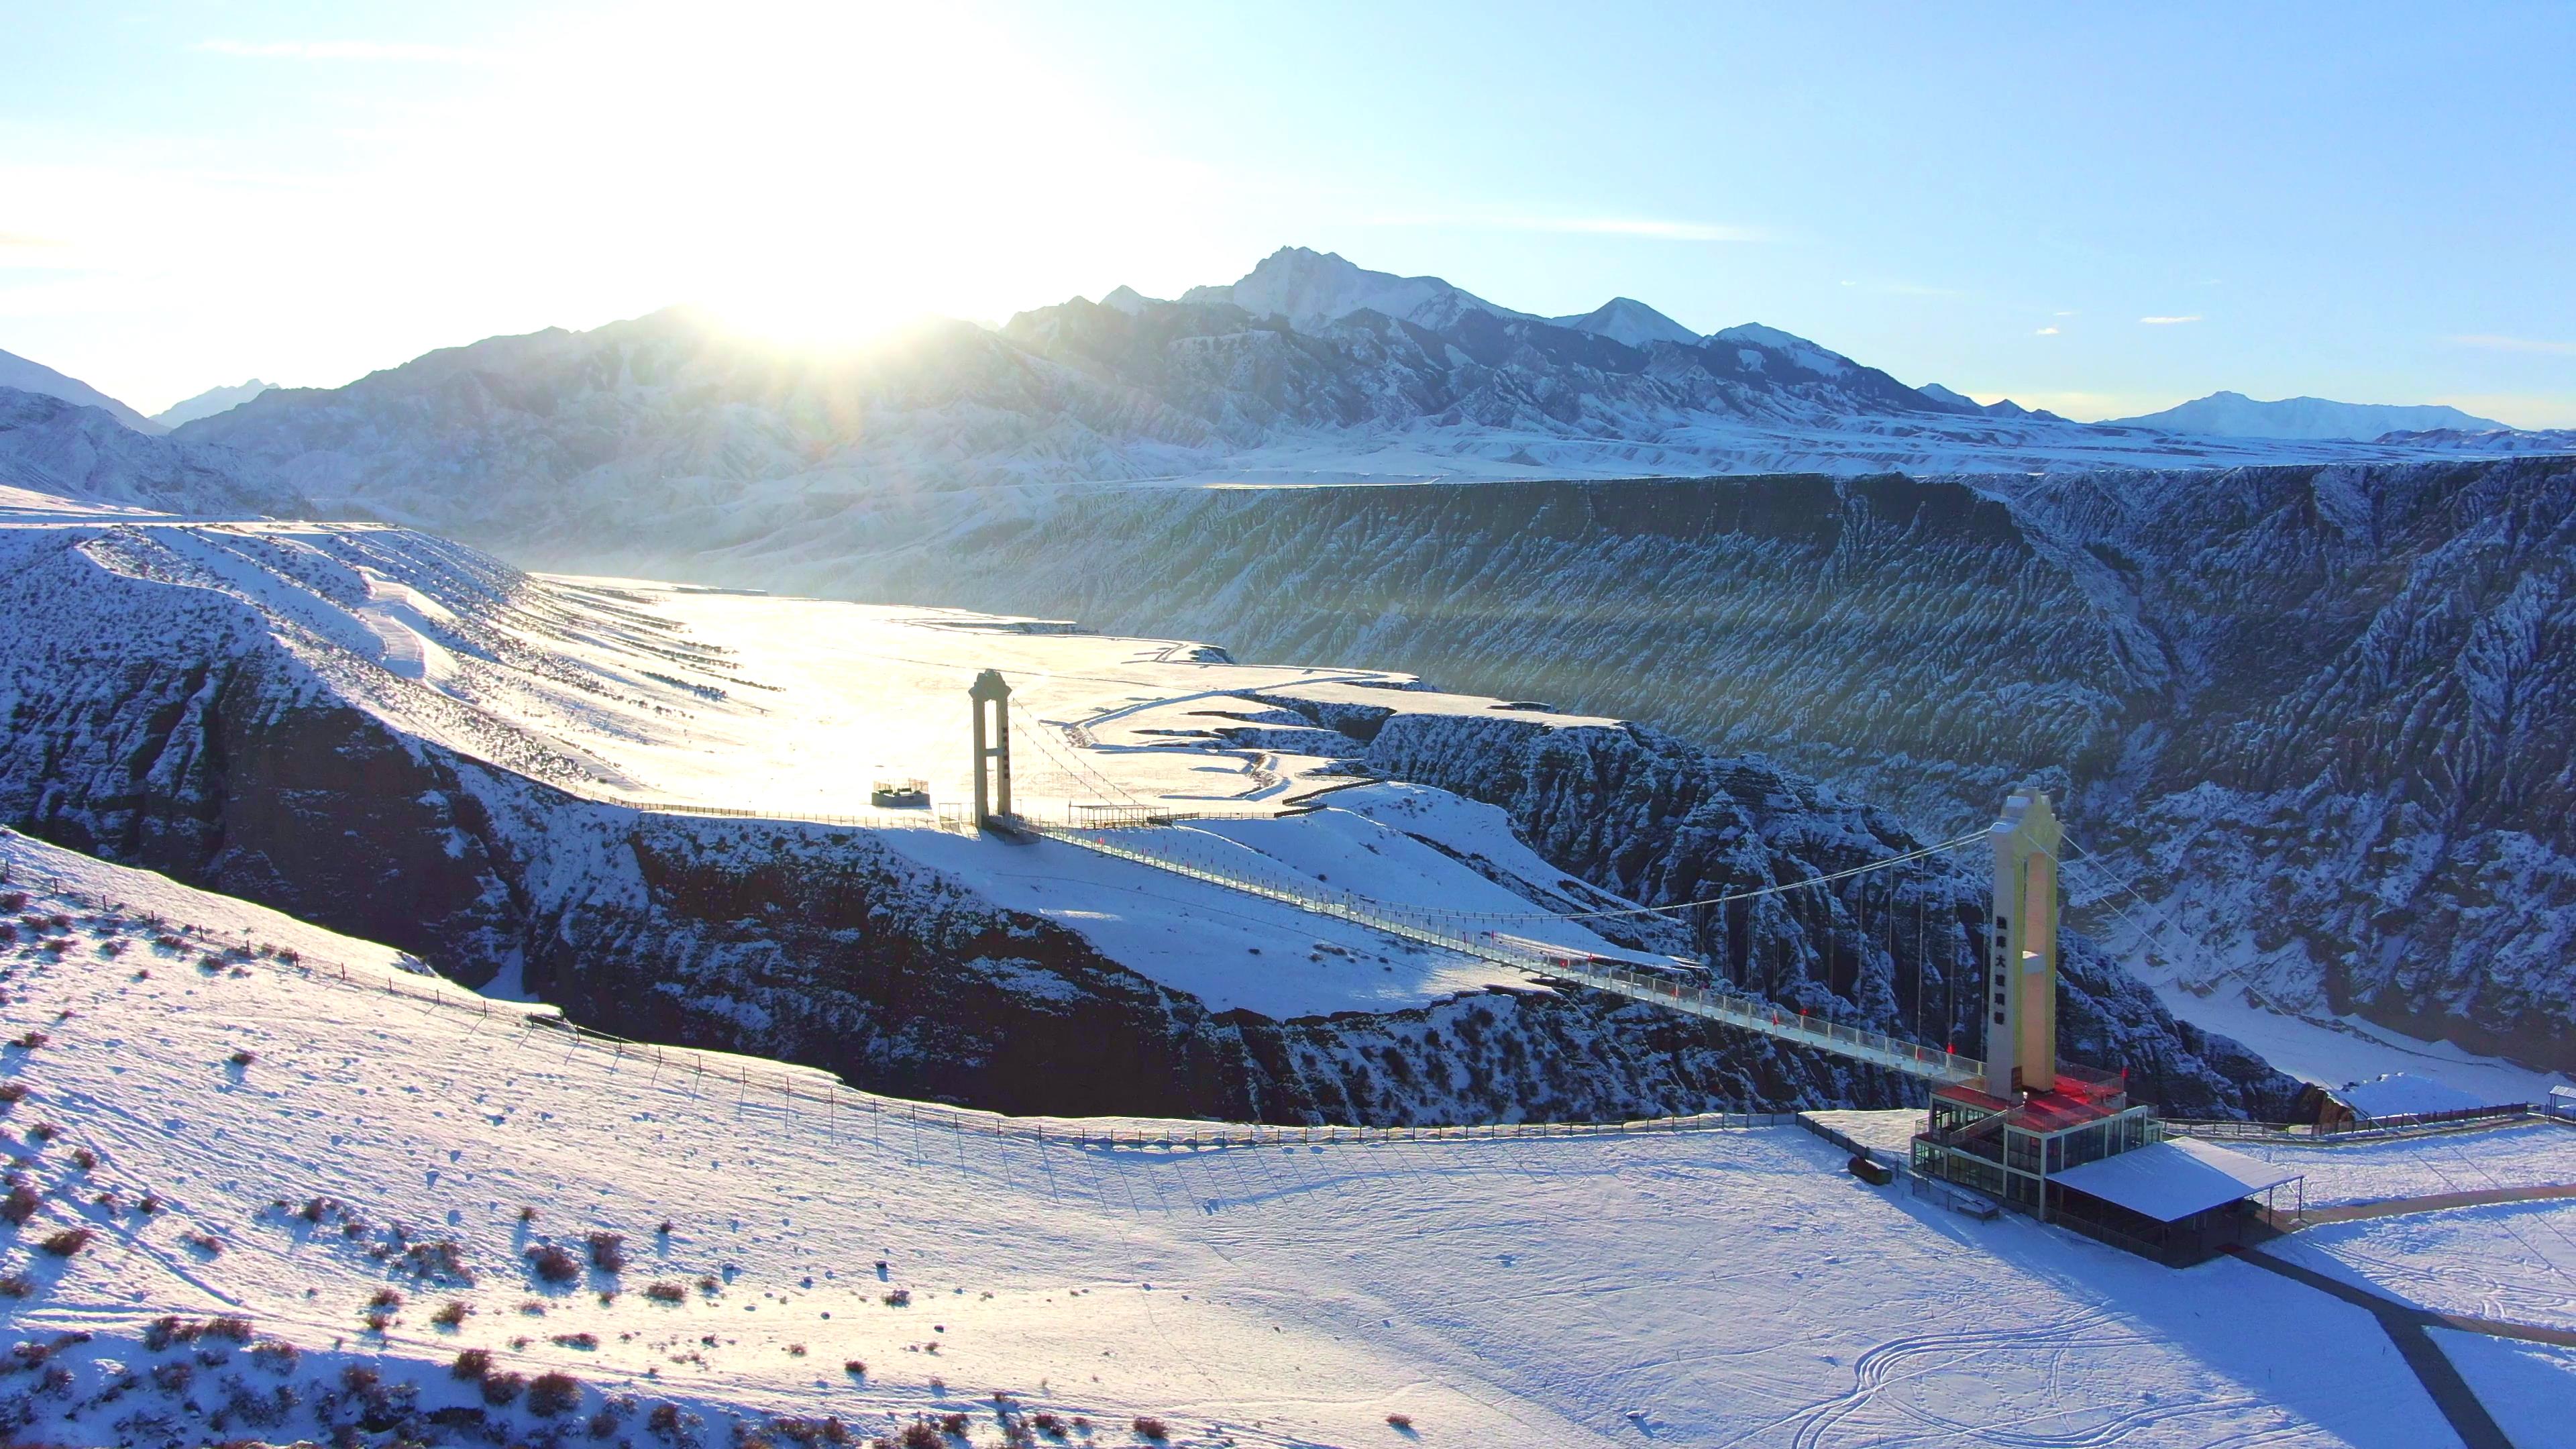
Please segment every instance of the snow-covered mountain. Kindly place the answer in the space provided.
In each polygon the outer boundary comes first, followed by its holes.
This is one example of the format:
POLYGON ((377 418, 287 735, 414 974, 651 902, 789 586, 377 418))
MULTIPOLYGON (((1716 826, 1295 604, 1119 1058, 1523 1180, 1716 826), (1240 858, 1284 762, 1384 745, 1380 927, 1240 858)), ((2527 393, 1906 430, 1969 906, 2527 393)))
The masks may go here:
POLYGON ((152 421, 171 428, 225 411, 267 391, 273 386, 255 377, 241 384, 215 387, 177 403, 152 416, 152 421))
POLYGON ((137 432, 101 409, 34 392, 0 386, 0 507, 43 510, 69 503, 201 516, 284 514, 309 517, 314 505, 220 448, 137 432), (8 497, 12 489, 29 496, 8 497))
POLYGON ((102 410, 126 427, 149 435, 169 431, 166 425, 143 416, 130 407, 83 382, 16 355, 0 351, 0 389, 11 389, 58 398, 79 406, 102 410))
POLYGON ((2005 397, 1991 404, 1979 404, 1975 400, 1938 383, 1928 383, 1919 388, 1919 392, 1945 409, 1988 416, 2019 419, 2025 418, 2046 421, 2064 421, 2059 415, 2043 410, 2028 409, 2005 397))
POLYGON ((1643 349, 1658 341, 1693 346, 1701 340, 1696 334, 1642 302, 1619 296, 1590 313, 1552 319, 1557 325, 1606 337, 1633 348, 1643 349))
POLYGON ((2316 440, 2336 439, 2369 440, 2402 431, 2452 430, 2464 433, 2510 431, 2505 424, 2475 416, 2446 405, 2353 404, 2305 396, 2262 402, 2233 391, 2219 391, 2156 413, 2104 421, 2105 426, 2140 427, 2200 436, 2316 440))
POLYGON ((1291 327, 1311 334, 1362 311, 1436 331, 1450 329, 1469 313, 1511 320, 1536 321, 1531 315, 1498 306, 1435 277, 1406 277, 1363 269, 1334 253, 1319 253, 1303 247, 1283 247, 1233 284, 1190 288, 1180 300, 1192 305, 1231 305, 1257 319, 1284 318, 1291 327))
MULTIPOLYGON (((927 777, 938 802, 957 802, 965 682, 994 665, 1020 687, 1023 810, 1060 812, 1135 799, 1226 803, 1236 814, 1189 837, 1324 888, 1513 914, 1603 909, 1723 882, 1809 879, 1916 849, 1896 819, 1754 760, 1732 760, 1631 725, 1422 690, 1382 672, 1238 665, 1203 645, 1020 629, 1011 619, 526 575, 460 546, 385 525, 58 521, 0 528, 0 823, 408 949, 467 983, 528 991, 621 1034, 786 1057, 879 1089, 1009 1110, 1388 1122, 1608 1118, 1781 1102, 1887 1104, 1920 1089, 1877 1072, 1628 1002, 1547 990, 1481 962, 1053 843, 958 835, 866 803, 874 779, 927 777)), ((1972 862, 1933 857, 1875 877, 1874 889, 1761 900, 1706 931, 1656 919, 1566 938, 1581 951, 1706 951, 1746 990, 1878 1030, 1979 1048, 1978 1015, 1959 988, 1979 962, 1986 883, 1972 862)), ((2175 1020, 2144 985, 2074 941, 2061 1023, 2071 1056, 2113 1069, 2184 1115, 2288 1115, 2297 1086, 2238 1045, 2175 1020)))
POLYGON ((1822 471, 2060 471, 2108 466, 2217 466, 2297 458, 2375 461, 2516 451, 2512 435, 2369 443, 2215 439, 2092 425, 1923 390, 1779 328, 1748 324, 1690 340, 1619 302, 1572 327, 1496 306, 1439 280, 1368 272, 1340 258, 1289 248, 1236 283, 1161 302, 1124 289, 1019 315, 998 332, 961 324, 926 325, 883 345, 818 356, 741 338, 682 308, 581 333, 553 331, 442 350, 334 390, 278 389, 182 429, 190 439, 222 443, 333 509, 353 509, 582 569, 686 536, 708 551, 816 557, 867 542, 842 530, 867 501, 910 491, 1096 481, 1368 482, 1822 471))

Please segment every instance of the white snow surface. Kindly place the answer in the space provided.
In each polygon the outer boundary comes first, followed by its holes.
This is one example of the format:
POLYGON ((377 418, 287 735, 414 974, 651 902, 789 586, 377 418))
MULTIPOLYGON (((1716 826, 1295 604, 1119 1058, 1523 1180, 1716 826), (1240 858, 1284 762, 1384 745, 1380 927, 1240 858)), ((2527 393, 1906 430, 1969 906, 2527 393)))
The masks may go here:
POLYGON ((2382 1117, 2449 1112, 2494 1105, 2488 1098, 2415 1073, 2393 1071, 2338 1089, 2333 1095, 2364 1117, 2382 1117))
MULTIPOLYGON (((2484 1104, 2546 1101, 2552 1088, 2569 1082, 2565 1075, 2538 1071, 2495 1057, 2474 1053, 2447 1042, 2428 1042, 2400 1035, 2351 1015, 2320 1022, 2258 1004, 2243 987, 2194 977, 2158 956, 2132 950, 2124 955, 2128 968, 2151 985, 2169 1010, 2194 1024, 2241 1041, 2279 1069, 2301 1079, 2340 1091, 2348 1084, 2388 1074, 2393 1063, 2402 1066, 2402 1075, 2430 1084, 2428 1088, 2484 1104)), ((2117 943, 2130 939, 2113 930, 2097 938, 2117 943)))
POLYGON ((2522 1188, 2576 1182, 2576 1131, 2550 1123, 2528 1122, 2519 1125, 2409 1139, 2336 1144, 2323 1143, 2229 1144, 2238 1150, 2305 1174, 2304 1200, 2311 1207, 2504 1188, 2522 1188))
POLYGON ((2560 1199, 2498 1204, 2322 1225, 2274 1242, 2265 1252, 2431 1310, 2576 1332, 2576 1201, 2560 1199))
POLYGON ((2436 1327, 2427 1331, 2517 1449, 2576 1449, 2576 1417, 2568 1414, 2566 1405, 2576 1401, 2576 1349, 2499 1338, 2436 1327))
MULTIPOLYGON (((1515 838, 1502 812, 1429 789, 1366 783, 1338 770, 1334 748, 1362 746, 1247 694, 1357 703, 1399 699, 1409 711, 1497 714, 1558 728, 1603 722, 1418 689, 1412 676, 1377 671, 1238 666, 1202 644, 1073 633, 1062 622, 763 595, 623 580, 525 577, 433 538, 375 525, 219 523, 73 513, 0 520, 0 564, 71 546, 90 566, 79 587, 169 587, 178 603, 215 595, 239 606, 234 640, 266 637, 349 701, 402 733, 593 798, 637 806, 827 819, 861 828, 1000 905, 1050 916, 1126 966, 1222 1010, 1247 1009, 1275 1019, 1406 1008, 1494 985, 1541 989, 1524 973, 1069 845, 957 833, 971 801, 968 685, 981 669, 998 669, 1012 686, 1014 807, 1032 820, 1091 824, 1102 806, 1220 812, 1239 817, 1159 833, 1160 843, 1308 892, 1350 891, 1419 906, 1517 913, 1545 910, 1489 876, 1626 904, 1568 881, 1515 838), (868 802, 878 781, 927 780, 932 809, 878 809, 868 802)), ((1634 957, 1575 924, 1536 922, 1516 933, 1596 954, 1634 957)), ((64 600, 82 628, 122 628, 137 604, 123 597, 82 609, 64 600)))
MULTIPOLYGON (((329 1437, 311 1406, 354 1363, 436 1407, 471 1400, 445 1364, 461 1347, 487 1348, 502 1371, 575 1375, 584 1416, 626 1398, 625 1438, 661 1403, 700 1417, 709 1444, 755 1414, 834 1415, 870 1435, 929 1411, 970 1413, 979 1443, 993 1431, 989 1394, 1097 1424, 1089 1443, 1130 1444, 1129 1417, 1157 1414, 1185 1446, 1942 1443, 2021 1446, 2266 1444, 2407 1446, 2451 1443, 2442 1421, 2367 1314, 2229 1260, 2178 1273, 2019 1218, 1979 1224, 1850 1179, 1836 1150, 1801 1129, 1208 1147, 1209 1124, 1095 1124, 1171 1135, 1166 1146, 1081 1146, 991 1118, 992 1131, 914 1124, 896 1104, 768 1065, 791 1089, 740 1087, 638 1050, 583 1050, 506 1006, 484 1016, 338 981, 324 963, 370 949, 303 936, 306 974, 262 955, 208 969, 94 898, 150 900, 167 928, 285 932, 293 925, 23 840, 0 839, 14 870, 74 876, 81 898, 44 893, 29 909, 75 916, 57 951, 23 938, 3 954, 11 1031, 40 1026, 50 1039, 0 1057, 0 1073, 28 1090, 0 1121, 42 1202, 0 1250, 31 1291, 0 1306, 17 1338, 60 1347, 43 1433, 75 1443, 111 1443, 154 1414, 169 1438, 206 1432, 143 1374, 187 1355, 142 1341, 154 1317, 234 1315, 304 1353, 281 1375, 213 1342, 197 1396, 289 1386, 303 1401, 266 1435, 329 1437), (525 1253, 621 1233, 627 1267, 542 1284, 525 1253), (398 1268, 402 1244, 451 1242, 474 1283, 426 1283, 398 1268), (69 1259, 32 1245, 76 1225, 96 1236, 69 1259), (362 1323, 373 1294, 400 1292, 381 1332, 362 1323), (431 1319, 449 1301, 470 1310, 452 1329, 431 1319)), ((2477 1372, 2520 1393, 2527 1364, 2477 1372)), ((495 1416, 513 1434, 532 1427, 516 1407, 495 1416)))

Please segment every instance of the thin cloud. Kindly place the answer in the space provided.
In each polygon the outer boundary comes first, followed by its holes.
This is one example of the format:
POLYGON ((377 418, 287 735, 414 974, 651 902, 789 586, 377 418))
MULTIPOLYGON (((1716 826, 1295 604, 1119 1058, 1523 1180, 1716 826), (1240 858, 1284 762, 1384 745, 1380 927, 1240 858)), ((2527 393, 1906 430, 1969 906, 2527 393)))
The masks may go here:
POLYGON ((2199 314, 2174 316, 2146 316, 2139 319, 2142 324, 2151 325, 2171 325, 2193 323, 2203 320, 2199 314))
POLYGON ((1622 235, 1668 240, 1712 242, 1751 242, 1765 239, 1758 229, 1724 224, 1621 218, 1526 218, 1507 223, 1524 229, 1585 234, 1622 235))
POLYGON ((2053 336, 2060 335, 2061 329, 2052 325, 2036 329, 2034 335, 2041 336, 2053 336))
POLYGON ((1657 240, 1697 242, 1754 242, 1768 239, 1760 229, 1726 224, 1646 218, 1473 213, 1469 214, 1414 215, 1378 218, 1379 225, 1431 227, 1476 227, 1506 230, 1591 235, 1626 236, 1657 240))
POLYGON ((2554 341, 2488 334, 2471 334, 2451 337, 2447 340, 2454 344, 2493 350, 2560 355, 2576 355, 2576 342, 2554 341))
POLYGON ((226 39, 209 39, 194 43, 193 50, 241 58, 290 59, 308 61, 380 61, 455 64, 489 64, 495 58, 488 53, 467 48, 424 44, 359 41, 316 41, 254 42, 226 39))

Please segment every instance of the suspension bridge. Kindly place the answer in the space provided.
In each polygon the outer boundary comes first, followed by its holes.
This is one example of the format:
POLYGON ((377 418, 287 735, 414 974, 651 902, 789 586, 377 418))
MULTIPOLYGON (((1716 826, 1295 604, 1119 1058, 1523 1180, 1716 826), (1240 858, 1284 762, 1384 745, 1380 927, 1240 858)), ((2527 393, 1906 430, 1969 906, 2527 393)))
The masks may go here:
POLYGON ((1330 889, 1306 877, 1264 870, 1244 851, 1192 827, 1194 821, 1249 813, 1142 801, 1035 732, 1013 727, 1008 715, 1008 687, 990 670, 974 686, 977 825, 1048 839, 1542 977, 1565 981, 1944 1085, 1966 1084, 1988 1076, 1986 1061, 1788 1008, 1700 980, 1696 962, 1633 960, 1530 940, 1496 928, 1519 921, 1566 921, 1671 915, 1831 884, 1985 842, 1990 832, 1977 832, 1843 871, 1671 905, 1515 916, 1425 908, 1330 889), (1017 738, 1102 800, 1068 808, 1061 822, 1012 811, 1010 742, 1017 738))

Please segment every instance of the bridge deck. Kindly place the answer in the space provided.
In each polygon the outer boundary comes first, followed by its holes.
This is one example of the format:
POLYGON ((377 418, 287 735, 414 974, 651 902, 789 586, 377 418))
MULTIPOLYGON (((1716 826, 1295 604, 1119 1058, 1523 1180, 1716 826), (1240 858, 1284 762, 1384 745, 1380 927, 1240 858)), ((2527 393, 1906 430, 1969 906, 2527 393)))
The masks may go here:
POLYGON ((1809 1017, 1749 997, 1674 980, 1652 972, 1574 962, 1524 949, 1492 936, 1448 927, 1376 900, 1304 890, 1291 883, 1265 881, 1158 854, 1099 830, 1031 823, 1036 832, 1065 843, 1386 932, 1394 936, 1455 951, 1539 975, 1569 981, 1939 1083, 1967 1082, 1985 1075, 1981 1061, 1874 1032, 1809 1017))

